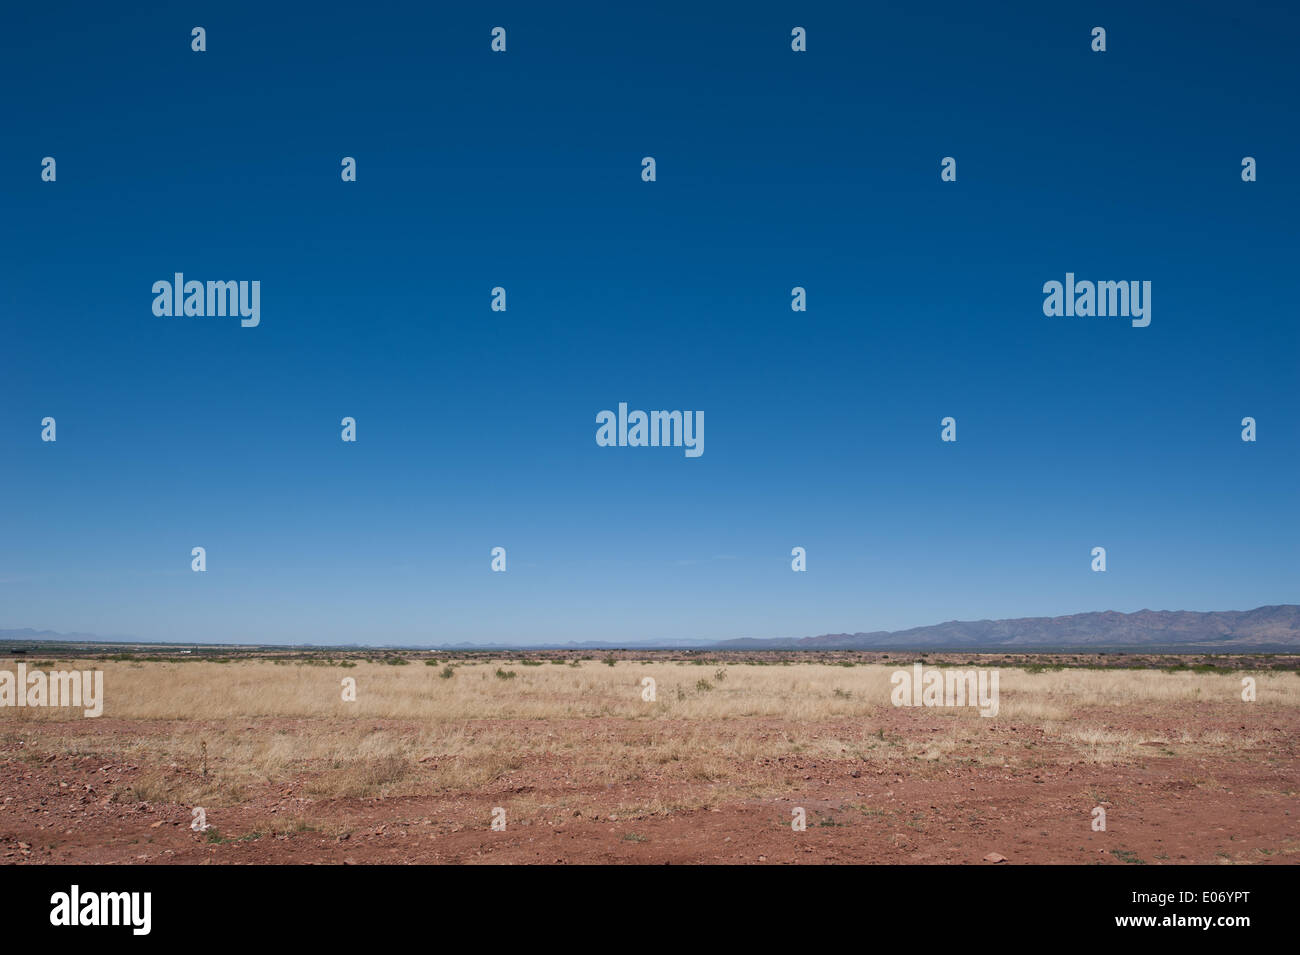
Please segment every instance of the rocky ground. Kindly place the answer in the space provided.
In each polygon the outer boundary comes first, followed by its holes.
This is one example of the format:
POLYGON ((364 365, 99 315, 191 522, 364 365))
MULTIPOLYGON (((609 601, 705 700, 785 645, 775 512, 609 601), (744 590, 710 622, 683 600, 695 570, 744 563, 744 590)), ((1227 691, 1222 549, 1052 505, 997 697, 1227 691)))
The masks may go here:
MULTIPOLYGON (((456 791, 441 784, 444 759, 434 752, 416 761, 400 795, 331 797, 314 794, 315 767, 244 788, 238 801, 203 807, 210 829, 195 832, 190 802, 135 798, 171 778, 177 791, 202 784, 203 767, 151 764, 133 743, 152 733, 175 733, 174 721, 111 720, 0 724, 0 859, 5 863, 342 863, 921 863, 1026 864, 1294 863, 1299 857, 1297 710, 1165 702, 1081 717, 1148 738, 1133 755, 1108 761, 1081 758, 1078 748, 1057 742, 1031 721, 971 721, 971 742, 938 754, 917 755, 917 742, 942 739, 952 723, 929 710, 885 709, 868 729, 858 721, 828 720, 811 730, 844 750, 781 753, 779 742, 797 728, 778 718, 720 719, 708 730, 773 743, 770 756, 742 757, 703 778, 681 778, 670 765, 631 781, 610 783, 605 768, 583 760, 582 740, 613 736, 629 746, 651 745, 643 723, 621 719, 499 721, 490 729, 555 738, 555 751, 526 756, 478 791, 456 791), (1253 743, 1210 748, 1170 743, 1188 723, 1253 743), (93 730, 94 752, 80 752, 68 739, 93 730), (792 810, 806 812, 806 831, 792 831, 792 810), (506 810, 504 832, 490 828, 496 807, 506 810), (1095 808, 1106 810, 1106 831, 1092 829, 1095 808)), ((311 721, 259 718, 242 727, 249 734, 312 733, 311 721)), ((376 730, 399 735, 417 728, 396 720, 377 721, 376 730)))

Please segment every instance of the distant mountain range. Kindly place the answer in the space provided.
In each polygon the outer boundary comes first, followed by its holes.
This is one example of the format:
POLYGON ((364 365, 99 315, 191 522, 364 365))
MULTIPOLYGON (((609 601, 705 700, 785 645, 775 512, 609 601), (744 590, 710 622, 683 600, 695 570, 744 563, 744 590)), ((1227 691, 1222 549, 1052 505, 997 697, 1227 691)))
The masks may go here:
POLYGON ((736 639, 713 644, 715 649, 893 649, 976 650, 1139 649, 1217 652, 1300 651, 1300 605, 1275 605, 1244 611, 1220 611, 1208 612, 1143 610, 1127 614, 1112 611, 1083 613, 1065 616, 972 621, 954 621, 901 631, 822 635, 792 640, 736 639))
POLYGON ((57 641, 80 642, 118 642, 118 638, 107 638, 85 633, 62 633, 46 630, 37 630, 29 628, 0 630, 0 640, 20 642, 27 641, 40 642, 57 641))
MULTIPOLYGON (((1300 605, 1275 605, 1244 611, 1139 611, 1127 614, 1111 611, 1082 613, 1068 616, 949 622, 906 630, 831 634, 799 638, 744 638, 715 642, 680 640, 622 642, 596 641, 524 645, 459 643, 421 646, 329 645, 329 649, 541 650, 666 649, 720 650, 1001 650, 1014 651, 1093 650, 1217 652, 1300 652, 1300 605)), ((0 631, 0 642, 142 643, 128 638, 103 638, 92 635, 23 629, 0 631)))

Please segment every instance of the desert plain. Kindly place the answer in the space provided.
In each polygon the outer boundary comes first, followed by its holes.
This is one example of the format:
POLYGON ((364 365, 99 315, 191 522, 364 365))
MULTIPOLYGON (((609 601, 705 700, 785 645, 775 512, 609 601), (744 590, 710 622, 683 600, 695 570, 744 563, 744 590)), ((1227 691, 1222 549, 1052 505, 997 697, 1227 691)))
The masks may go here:
MULTIPOLYGON (((1292 656, 1217 657, 873 653, 696 654, 679 652, 501 653, 318 652, 277 654, 234 652, 193 656, 144 652, 22 659, 27 668, 103 671, 103 714, 90 719, 69 708, 0 708, 0 860, 7 864, 429 864, 539 863, 730 864, 1268 864, 1300 861, 1299 659, 1292 656), (891 675, 921 661, 925 667, 997 670, 1000 700, 995 717, 969 706, 915 707, 891 703, 891 675), (1242 699, 1246 678, 1253 680, 1254 700, 1242 699)), ((0 656, 0 670, 19 662, 0 656)))

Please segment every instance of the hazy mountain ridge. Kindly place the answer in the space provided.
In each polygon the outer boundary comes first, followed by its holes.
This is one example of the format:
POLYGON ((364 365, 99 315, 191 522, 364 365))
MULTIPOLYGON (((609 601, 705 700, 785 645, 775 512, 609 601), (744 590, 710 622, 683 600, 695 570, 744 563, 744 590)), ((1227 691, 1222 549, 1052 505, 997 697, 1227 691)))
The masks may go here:
POLYGON ((1112 611, 1092 612, 1063 616, 951 622, 899 631, 829 634, 790 640, 739 639, 714 644, 717 649, 869 649, 892 648, 926 649, 1129 648, 1178 647, 1232 652, 1267 648, 1300 649, 1300 605, 1273 605, 1245 611, 1162 611, 1142 610, 1127 614, 1112 611))
POLYGON ((46 630, 38 630, 31 628, 0 630, 0 640, 21 642, 22 641, 65 641, 88 642, 108 642, 113 639, 85 633, 63 633, 46 630))

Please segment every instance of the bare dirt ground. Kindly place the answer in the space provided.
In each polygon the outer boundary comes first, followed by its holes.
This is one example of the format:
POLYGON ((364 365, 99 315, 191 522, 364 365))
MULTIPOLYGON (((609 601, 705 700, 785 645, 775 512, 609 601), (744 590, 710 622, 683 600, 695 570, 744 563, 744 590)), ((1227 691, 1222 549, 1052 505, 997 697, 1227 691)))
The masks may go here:
POLYGON ((7 863, 344 863, 992 863, 1188 864, 1300 862, 1299 788, 1300 680, 1294 672, 1259 674, 1259 702, 1240 700, 1240 674, 1003 670, 1001 711, 988 719, 969 709, 895 707, 889 701, 889 667, 812 664, 705 668, 675 662, 525 666, 459 662, 447 678, 432 667, 365 665, 343 670, 261 662, 216 664, 105 663, 108 704, 96 720, 61 711, 0 710, 0 861, 7 863), (358 703, 333 700, 340 676, 358 679, 358 703), (656 675, 660 703, 639 696, 642 673, 656 675), (195 807, 203 807, 209 830, 191 829, 195 807), (806 832, 790 827, 795 808, 806 811, 806 832), (1092 829, 1095 808, 1106 810, 1106 831, 1092 829), (497 807, 505 810, 505 831, 490 828, 497 807))

